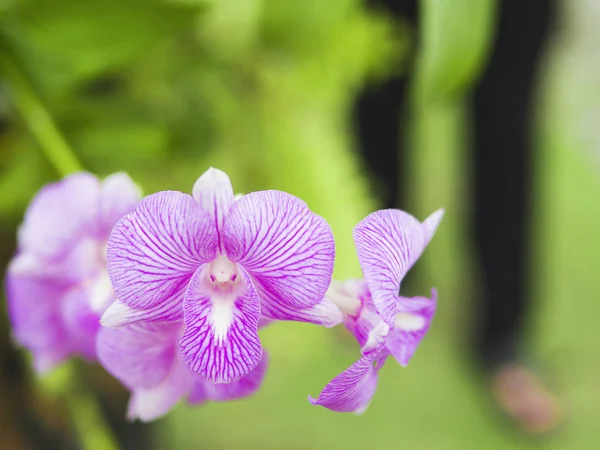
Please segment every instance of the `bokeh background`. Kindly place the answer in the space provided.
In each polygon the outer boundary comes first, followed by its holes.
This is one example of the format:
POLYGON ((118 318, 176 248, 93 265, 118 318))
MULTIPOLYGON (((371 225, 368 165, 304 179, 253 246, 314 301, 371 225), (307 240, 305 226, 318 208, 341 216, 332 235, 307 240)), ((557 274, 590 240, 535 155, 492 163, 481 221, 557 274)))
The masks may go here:
MULTIPOLYGON (((497 5, 492 0, 421 1, 424 19, 419 32, 358 0, 51 0, 0 0, 0 255, 3 268, 14 251, 16 230, 28 201, 41 186, 73 168, 68 155, 71 151, 85 168, 102 176, 124 169, 149 193, 166 189, 190 190, 196 178, 210 165, 229 173, 237 192, 276 187, 298 195, 332 224, 337 244, 336 278, 357 277, 360 273, 351 236, 352 226, 378 206, 378 185, 368 175, 356 151, 349 110, 360 87, 408 69, 408 60, 415 61, 411 127, 410 211, 421 219, 437 208, 446 207, 446 217, 411 281, 411 289, 423 293, 436 286, 439 292, 439 311, 433 328, 407 369, 390 363, 381 373, 378 391, 366 415, 337 414, 308 404, 305 397, 318 394, 325 383, 355 360, 359 350, 343 330, 285 323, 268 326, 261 335, 272 361, 263 389, 252 399, 191 409, 185 405, 153 424, 128 424, 123 420, 127 394, 96 365, 75 364, 76 384, 61 369, 41 380, 31 373, 28 356, 12 345, 4 303, 0 309, 0 449, 107 448, 97 416, 104 417, 123 448, 192 449, 489 449, 528 448, 532 443, 513 432, 495 410, 465 350, 465 332, 472 320, 471 300, 477 288, 477 264, 472 257, 470 233, 466 223, 469 168, 467 156, 469 90, 484 64, 493 34, 497 5)), ((563 0, 552 41, 539 75, 536 139, 536 176, 531 293, 535 300, 529 340, 543 370, 567 406, 568 420, 563 429, 535 446, 553 449, 588 450, 599 444, 597 420, 600 415, 600 278, 596 272, 600 266, 600 101, 600 4, 594 0, 563 0)))

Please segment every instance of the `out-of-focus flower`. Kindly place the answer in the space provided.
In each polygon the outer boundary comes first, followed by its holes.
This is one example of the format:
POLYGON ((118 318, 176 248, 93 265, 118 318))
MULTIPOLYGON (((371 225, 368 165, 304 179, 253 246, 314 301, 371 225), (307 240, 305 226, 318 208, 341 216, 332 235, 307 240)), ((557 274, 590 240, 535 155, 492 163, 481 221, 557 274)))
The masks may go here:
POLYGON ((369 215, 355 227, 354 238, 364 280, 350 280, 332 283, 326 296, 341 309, 344 315, 344 324, 355 336, 361 347, 362 357, 328 384, 316 400, 309 396, 309 402, 335 411, 360 413, 365 411, 376 389, 378 372, 391 354, 401 365, 406 366, 429 328, 436 308, 436 292, 432 289, 432 298, 420 297, 407 298, 400 295, 401 280, 421 255, 432 238, 443 216, 443 210, 436 211, 422 223, 409 214, 399 210, 382 210, 369 215))
POLYGON ((106 247, 110 231, 119 218, 133 210, 140 198, 139 190, 125 173, 115 173, 101 182, 91 173, 77 173, 44 187, 34 198, 26 211, 24 221, 19 230, 17 253, 8 267, 5 283, 9 315, 15 340, 33 353, 35 369, 39 372, 47 371, 72 355, 80 355, 88 359, 95 359, 95 341, 101 315, 115 298, 106 267, 106 247))
POLYGON ((184 323, 139 323, 115 328, 101 327, 98 338, 98 358, 105 368, 131 391, 127 417, 131 420, 151 421, 156 419, 170 411, 178 401, 185 398, 190 405, 198 405, 208 401, 228 401, 250 396, 258 390, 262 383, 267 368, 267 356, 264 352, 258 365, 238 381, 226 384, 214 384, 192 373, 184 363, 179 351, 179 341, 184 331, 184 323))
MULTIPOLYGON (((331 280, 334 256, 334 242, 330 228, 324 220, 310 211, 305 203, 292 195, 278 191, 260 191, 235 198, 229 178, 224 172, 211 168, 194 183, 193 196, 173 191, 158 192, 143 199, 137 208, 118 222, 111 234, 108 246, 108 269, 118 299, 103 316, 102 323, 109 327, 136 323, 171 322, 185 324, 178 348, 183 362, 191 372, 213 383, 230 383, 240 380, 253 371, 262 359, 262 348, 257 331, 259 319, 306 321, 331 327, 342 320, 341 312, 324 295, 331 280)), ((118 362, 105 357, 104 364, 116 374, 118 362)))

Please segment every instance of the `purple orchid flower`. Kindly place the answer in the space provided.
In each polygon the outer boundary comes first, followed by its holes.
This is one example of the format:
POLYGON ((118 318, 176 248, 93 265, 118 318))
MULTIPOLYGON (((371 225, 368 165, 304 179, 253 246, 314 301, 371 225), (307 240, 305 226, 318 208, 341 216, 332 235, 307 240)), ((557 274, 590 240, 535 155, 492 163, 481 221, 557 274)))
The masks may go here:
POLYGON ((326 295, 344 313, 344 324, 354 335, 361 347, 362 357, 330 382, 316 399, 309 396, 309 402, 335 411, 361 413, 366 410, 376 390, 378 374, 390 354, 403 366, 407 365, 430 326, 436 309, 436 291, 432 290, 432 298, 420 297, 407 298, 400 295, 401 281, 423 252, 432 238, 443 216, 443 209, 433 213, 422 223, 409 214, 399 210, 382 210, 369 215, 354 228, 354 238, 364 280, 350 280, 332 283, 326 295))
POLYGON ((130 420, 152 421, 166 414, 184 397, 189 405, 198 405, 210 401, 218 402, 244 398, 254 394, 261 385, 267 368, 267 356, 264 352, 258 365, 238 381, 227 384, 214 384, 192 373, 184 363, 179 350, 179 343, 184 331, 184 323, 164 323, 151 322, 111 328, 102 327, 98 336, 98 358, 106 369, 132 392, 126 417, 130 420))
MULTIPOLYGON (((336 306, 324 296, 331 279, 334 256, 334 242, 330 228, 324 220, 310 211, 305 203, 292 195, 278 191, 260 191, 235 198, 229 178, 224 172, 211 168, 194 183, 193 196, 173 191, 158 192, 143 199, 135 211, 122 218, 113 229, 108 244, 108 270, 118 299, 103 316, 102 325, 119 326, 137 323, 170 322, 185 325, 179 343, 180 358, 191 372, 213 383, 230 383, 242 380, 254 370, 264 357, 257 330, 260 319, 305 321, 331 327, 341 322, 342 316, 336 306)), ((109 367, 120 363, 105 358, 103 362, 109 367)))
POLYGON ((125 173, 115 173, 101 182, 91 173, 77 173, 42 188, 28 206, 23 223, 19 229, 17 253, 9 265, 6 277, 6 292, 9 315, 15 340, 33 353, 35 371, 46 372, 72 355, 79 355, 91 360, 95 360, 95 341, 101 315, 115 298, 106 267, 106 247, 110 231, 119 218, 131 211, 140 199, 139 190, 125 173))

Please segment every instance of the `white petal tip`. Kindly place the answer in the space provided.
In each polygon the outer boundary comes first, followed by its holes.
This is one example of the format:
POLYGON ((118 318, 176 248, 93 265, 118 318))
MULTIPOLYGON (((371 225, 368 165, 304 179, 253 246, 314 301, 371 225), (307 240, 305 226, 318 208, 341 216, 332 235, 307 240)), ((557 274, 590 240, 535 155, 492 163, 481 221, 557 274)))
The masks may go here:
POLYGON ((196 180, 192 190, 193 196, 196 201, 201 203, 204 193, 214 191, 223 191, 224 189, 232 192, 231 182, 227 174, 222 170, 210 167, 196 180))
POLYGON ((125 305, 117 300, 112 303, 106 310, 100 319, 100 325, 107 327, 116 327, 124 325, 128 323, 128 312, 130 312, 130 308, 125 305))
POLYGON ((442 208, 434 212, 426 218, 423 224, 429 239, 431 239, 435 233, 446 211, 442 208))
POLYGON ((354 411, 354 414, 359 415, 359 416, 364 414, 367 410, 369 406, 369 404, 366 405, 354 411))

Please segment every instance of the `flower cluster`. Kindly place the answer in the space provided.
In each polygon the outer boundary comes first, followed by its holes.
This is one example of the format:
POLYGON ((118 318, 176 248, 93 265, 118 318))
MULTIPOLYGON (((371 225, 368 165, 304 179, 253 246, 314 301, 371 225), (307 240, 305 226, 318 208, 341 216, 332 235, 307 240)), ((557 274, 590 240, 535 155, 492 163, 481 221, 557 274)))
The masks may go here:
POLYGON ((431 240, 443 213, 439 210, 422 223, 398 209, 374 212, 357 225, 354 235, 364 280, 331 281, 335 252, 333 235, 327 222, 312 212, 302 200, 281 191, 262 191, 236 197, 227 174, 212 167, 197 180, 190 195, 173 191, 158 192, 140 200, 136 187, 124 174, 113 175, 100 184, 92 174, 77 174, 43 189, 30 206, 19 234, 19 248, 7 275, 7 297, 16 340, 34 354, 37 369, 44 370, 74 354, 98 359, 102 365, 131 391, 128 417, 148 421, 165 414, 182 398, 190 404, 237 399, 253 394, 262 383, 269 361, 260 341, 259 329, 272 321, 301 321, 329 327, 344 323, 360 343, 362 358, 327 385, 318 398, 310 402, 337 411, 363 412, 376 389, 377 373, 390 354, 405 366, 429 328, 435 309, 435 290, 432 299, 402 297, 399 292, 401 280, 431 240))

